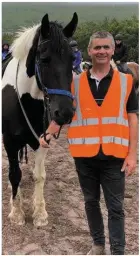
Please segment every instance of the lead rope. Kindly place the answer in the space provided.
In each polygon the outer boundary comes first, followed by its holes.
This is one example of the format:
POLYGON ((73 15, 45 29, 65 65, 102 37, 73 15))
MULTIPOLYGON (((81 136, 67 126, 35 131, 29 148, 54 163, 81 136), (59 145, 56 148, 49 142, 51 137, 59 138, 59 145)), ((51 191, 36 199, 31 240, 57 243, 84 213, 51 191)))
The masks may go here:
MULTIPOLYGON (((43 100, 44 105, 44 109, 43 124, 44 127, 43 128, 44 132, 43 137, 44 135, 44 139, 48 144, 50 141, 51 140, 46 140, 46 135, 50 134, 49 133, 45 133, 46 127, 46 123, 47 117, 46 113, 48 113, 48 121, 51 122, 51 118, 49 108, 50 107, 49 104, 49 98, 46 98, 44 96, 44 102, 43 100), (46 100, 47 99, 47 110, 46 107, 45 102, 46 100)), ((28 118, 21 102, 19 93, 17 83, 18 74, 19 66, 19 60, 18 62, 16 76, 16 87, 18 98, 23 114, 30 129, 35 137, 38 141, 39 143, 39 138, 35 131, 34 130, 28 118)), ((62 127, 61 125, 57 135, 54 134, 53 137, 56 139, 58 139, 60 134, 60 132, 62 128, 62 127)), ((27 150, 26 152, 25 151, 27 157, 27 150)))
POLYGON ((27 116, 25 111, 21 102, 19 93, 17 85, 18 72, 19 68, 19 60, 18 62, 17 70, 16 77, 16 88, 19 102, 24 116, 30 129, 37 140, 39 141, 39 137, 38 136, 34 130, 27 116))

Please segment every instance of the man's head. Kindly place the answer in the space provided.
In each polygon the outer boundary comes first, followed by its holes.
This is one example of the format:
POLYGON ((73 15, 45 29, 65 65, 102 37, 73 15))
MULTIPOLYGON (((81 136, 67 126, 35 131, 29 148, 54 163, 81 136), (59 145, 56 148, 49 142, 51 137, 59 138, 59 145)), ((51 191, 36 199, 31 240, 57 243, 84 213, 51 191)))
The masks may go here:
POLYGON ((122 40, 122 35, 121 34, 117 34, 115 37, 115 42, 117 45, 121 44, 122 40))
POLYGON ((91 58, 94 65, 97 64, 109 64, 113 54, 114 54, 115 44, 113 36, 108 32, 99 32, 101 31, 94 33, 90 38, 88 48, 88 53, 91 58))

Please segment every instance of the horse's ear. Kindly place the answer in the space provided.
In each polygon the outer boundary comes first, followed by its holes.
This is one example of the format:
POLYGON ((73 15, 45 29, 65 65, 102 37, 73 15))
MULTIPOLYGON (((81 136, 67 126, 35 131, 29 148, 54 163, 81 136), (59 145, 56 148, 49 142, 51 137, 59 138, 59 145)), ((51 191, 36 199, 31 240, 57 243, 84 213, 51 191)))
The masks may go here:
POLYGON ((35 61, 37 49, 39 36, 39 30, 38 30, 34 38, 32 46, 29 51, 27 58, 26 63, 27 70, 26 70, 28 77, 31 77, 35 75, 35 61))
POLYGON ((47 37, 49 34, 50 26, 49 25, 49 21, 48 14, 47 14, 42 18, 41 27, 41 34, 43 38, 47 38, 47 37))
POLYGON ((63 29, 63 31, 64 35, 68 38, 72 37, 76 29, 78 22, 78 16, 76 12, 73 14, 73 17, 69 24, 63 29))

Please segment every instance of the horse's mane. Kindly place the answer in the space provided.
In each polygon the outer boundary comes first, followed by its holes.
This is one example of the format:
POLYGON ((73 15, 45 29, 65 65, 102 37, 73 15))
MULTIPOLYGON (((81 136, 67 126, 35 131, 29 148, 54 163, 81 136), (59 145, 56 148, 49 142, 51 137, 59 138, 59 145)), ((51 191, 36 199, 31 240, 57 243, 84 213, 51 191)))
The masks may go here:
MULTIPOLYGON (((32 26, 34 27, 26 28, 24 27, 19 30, 16 34, 15 40, 13 42, 10 48, 11 52, 12 52, 12 56, 20 60, 24 58, 28 55, 29 51, 32 46, 33 40, 40 26, 40 24, 36 25, 32 26)), ((53 51, 61 52, 60 51, 61 47, 62 49, 62 45, 64 42, 64 36, 61 25, 55 21, 56 22, 50 22, 50 33, 51 43, 53 51)), ((38 38, 39 36, 39 31, 38 33, 38 38)))
POLYGON ((34 27, 26 28, 24 27, 19 30, 16 34, 16 37, 12 44, 10 48, 11 53, 12 51, 12 56, 18 59, 22 59, 26 57, 28 54, 33 42, 33 40, 36 34, 37 30, 40 25, 40 24, 36 25, 32 26, 34 27))

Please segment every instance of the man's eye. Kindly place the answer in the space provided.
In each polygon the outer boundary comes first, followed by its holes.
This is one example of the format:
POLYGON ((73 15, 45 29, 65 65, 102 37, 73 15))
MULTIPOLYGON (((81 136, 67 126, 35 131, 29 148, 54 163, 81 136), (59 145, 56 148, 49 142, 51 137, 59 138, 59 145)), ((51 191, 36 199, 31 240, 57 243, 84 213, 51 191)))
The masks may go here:
POLYGON ((105 44, 104 49, 109 49, 110 48, 107 44, 106 46, 105 44))
POLYGON ((101 46, 97 46, 93 49, 98 50, 102 49, 101 48, 101 46))

